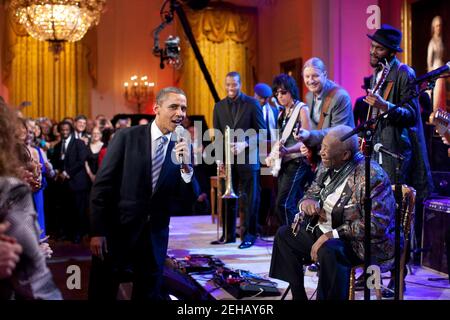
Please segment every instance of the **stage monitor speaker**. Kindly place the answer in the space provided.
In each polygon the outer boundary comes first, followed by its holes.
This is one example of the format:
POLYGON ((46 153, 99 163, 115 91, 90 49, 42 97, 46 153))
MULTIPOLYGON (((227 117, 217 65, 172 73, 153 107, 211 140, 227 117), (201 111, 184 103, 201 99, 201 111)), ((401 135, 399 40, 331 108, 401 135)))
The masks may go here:
POLYGON ((450 228, 450 198, 446 197, 440 198, 433 198, 424 202, 424 219, 423 228, 422 251, 422 266, 444 273, 448 273, 447 258, 447 251, 445 247, 445 234, 450 228))

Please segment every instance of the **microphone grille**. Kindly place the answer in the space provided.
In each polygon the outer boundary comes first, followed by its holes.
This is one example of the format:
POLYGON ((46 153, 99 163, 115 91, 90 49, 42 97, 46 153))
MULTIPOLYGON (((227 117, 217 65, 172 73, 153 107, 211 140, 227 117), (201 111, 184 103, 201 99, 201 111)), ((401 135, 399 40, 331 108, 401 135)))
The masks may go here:
POLYGON ((378 143, 374 145, 374 150, 377 152, 379 152, 380 149, 383 145, 380 143, 378 143))
POLYGON ((175 129, 175 133, 178 135, 183 134, 184 130, 185 130, 183 126, 179 125, 177 125, 175 129))

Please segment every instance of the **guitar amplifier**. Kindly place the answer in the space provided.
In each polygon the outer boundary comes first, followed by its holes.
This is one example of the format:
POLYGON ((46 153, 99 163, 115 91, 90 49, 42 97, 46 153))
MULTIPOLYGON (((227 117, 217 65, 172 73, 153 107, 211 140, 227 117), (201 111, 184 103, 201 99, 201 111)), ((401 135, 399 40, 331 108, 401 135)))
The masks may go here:
POLYGON ((445 232, 450 229, 450 198, 446 197, 440 198, 433 198, 424 202, 424 221, 423 225, 422 254, 422 266, 444 273, 448 273, 447 258, 448 253, 445 244, 445 232))

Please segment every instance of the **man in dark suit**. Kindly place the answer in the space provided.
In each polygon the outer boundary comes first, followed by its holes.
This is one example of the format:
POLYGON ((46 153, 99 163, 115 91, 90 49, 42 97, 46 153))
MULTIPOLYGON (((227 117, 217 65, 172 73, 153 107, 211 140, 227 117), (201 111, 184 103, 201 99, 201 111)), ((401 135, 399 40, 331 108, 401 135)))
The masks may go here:
POLYGON ((63 121, 58 126, 62 141, 55 145, 52 162, 57 174, 56 179, 60 185, 60 197, 58 197, 64 210, 65 217, 63 217, 63 222, 64 236, 70 238, 76 243, 80 241, 83 235, 87 234, 88 224, 87 214, 88 202, 88 194, 90 185, 90 181, 85 169, 85 162, 88 156, 88 150, 84 142, 74 137, 74 128, 70 122, 63 121))
POLYGON ((160 291, 163 279, 163 265, 167 253, 170 217, 174 200, 181 195, 188 196, 193 193, 194 180, 188 141, 180 141, 173 132, 186 116, 187 102, 185 93, 181 89, 169 87, 163 89, 157 94, 155 109, 156 118, 151 124, 122 129, 117 132, 110 144, 93 186, 91 196, 91 250, 93 255, 89 294, 89 299, 115 299, 120 281, 126 276, 130 276, 133 283, 132 299, 141 300, 159 300, 163 298, 160 291))
MULTIPOLYGON (((230 147, 234 156, 232 167, 232 177, 234 190, 238 190, 240 204, 244 213, 244 223, 240 226, 243 230, 243 238, 239 248, 244 249, 252 246, 256 239, 257 226, 260 198, 260 168, 258 146, 258 134, 261 129, 266 129, 261 107, 257 101, 241 92, 241 79, 239 73, 231 72, 227 74, 225 82, 227 94, 226 98, 220 101, 214 106, 213 117, 214 128, 220 137, 216 137, 216 143, 222 143, 226 126, 229 126, 232 130, 233 141, 230 147)), ((235 225, 237 210, 236 205, 229 205, 226 213, 228 224, 223 223, 223 233, 220 240, 211 242, 217 244, 235 242, 235 225)))

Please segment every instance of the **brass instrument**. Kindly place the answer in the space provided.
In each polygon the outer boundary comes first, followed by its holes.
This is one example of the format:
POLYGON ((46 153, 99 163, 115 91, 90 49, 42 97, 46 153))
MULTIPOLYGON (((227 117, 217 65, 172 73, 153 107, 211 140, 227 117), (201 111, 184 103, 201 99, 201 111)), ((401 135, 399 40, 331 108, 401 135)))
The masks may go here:
POLYGON ((220 237, 219 230, 223 223, 222 218, 222 190, 223 192, 222 183, 222 179, 224 178, 223 171, 223 162, 220 160, 216 160, 217 170, 216 169, 217 181, 217 186, 216 199, 215 199, 217 207, 217 215, 218 219, 217 228, 217 239, 221 238, 220 237))
POLYGON ((224 141, 225 145, 225 191, 222 197, 222 199, 237 199, 238 197, 235 193, 233 189, 232 182, 232 173, 231 162, 232 158, 231 147, 231 136, 230 132, 231 130, 229 126, 226 126, 225 131, 225 137, 224 141))
POLYGON ((229 215, 229 212, 238 197, 233 190, 232 181, 232 170, 231 166, 232 162, 231 139, 230 127, 226 125, 224 138, 225 150, 225 163, 219 160, 216 161, 217 167, 217 185, 218 189, 217 196, 217 205, 219 218, 219 222, 217 226, 217 235, 219 241, 219 225, 222 224, 223 230, 223 237, 225 242, 231 241, 234 242, 234 239, 228 239, 229 231, 234 230, 234 226, 232 224, 236 223, 236 218, 229 215), (224 187, 222 184, 222 179, 224 179, 224 187), (225 190, 222 194, 223 188, 225 190), (223 211, 222 208, 222 203, 223 205, 223 211), (232 229, 230 230, 230 225, 232 229))

